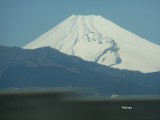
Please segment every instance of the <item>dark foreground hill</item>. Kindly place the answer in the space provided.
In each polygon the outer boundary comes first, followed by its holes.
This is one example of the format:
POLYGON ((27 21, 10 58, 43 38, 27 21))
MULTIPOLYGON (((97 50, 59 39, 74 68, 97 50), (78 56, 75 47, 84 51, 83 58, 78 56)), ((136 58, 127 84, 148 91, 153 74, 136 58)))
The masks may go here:
POLYGON ((108 120, 160 120, 160 113, 159 115, 160 108, 160 99, 158 96, 146 97, 138 97, 134 98, 126 97, 110 98, 102 96, 100 97, 96 96, 88 97, 83 96, 79 97, 75 97, 75 92, 73 96, 73 91, 62 90, 58 90, 54 91, 55 90, 37 91, 18 91, 17 90, 10 92, 0 92, 0 119, 3 120, 101 120, 99 119, 108 120))
POLYGON ((137 71, 132 71, 115 69, 94 63, 85 61, 79 58, 80 57, 71 56, 61 53, 58 51, 49 47, 40 48, 38 49, 30 50, 14 47, 8 47, 0 46, 0 89, 13 88, 26 88, 43 87, 48 88, 62 87, 87 88, 93 90, 95 94, 108 95, 118 94, 119 95, 160 95, 160 72, 150 73, 145 74, 137 71))

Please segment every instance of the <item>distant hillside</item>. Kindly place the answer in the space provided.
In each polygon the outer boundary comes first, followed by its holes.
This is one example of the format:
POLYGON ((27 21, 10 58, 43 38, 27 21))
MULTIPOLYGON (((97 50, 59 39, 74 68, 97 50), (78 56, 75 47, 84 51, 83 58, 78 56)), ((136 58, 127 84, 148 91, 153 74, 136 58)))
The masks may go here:
POLYGON ((91 62, 87 62, 78 57, 71 56, 61 53, 58 51, 49 47, 42 48, 30 50, 14 47, 8 47, 0 46, 0 89, 11 88, 46 87, 70 87, 87 88, 95 90, 98 93, 102 95, 110 95, 114 94, 123 95, 146 95, 150 94, 155 95, 160 94, 160 72, 150 73, 145 74, 140 72, 116 69, 105 66, 95 63, 91 62))

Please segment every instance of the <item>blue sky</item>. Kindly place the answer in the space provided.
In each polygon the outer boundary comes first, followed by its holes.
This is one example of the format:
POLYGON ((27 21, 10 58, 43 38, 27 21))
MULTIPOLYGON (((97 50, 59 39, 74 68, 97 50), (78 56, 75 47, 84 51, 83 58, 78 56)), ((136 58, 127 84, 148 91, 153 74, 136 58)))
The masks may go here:
POLYGON ((0 0, 0 44, 7 46, 16 46, 21 47, 35 39, 55 26, 73 14, 78 15, 100 15, 110 20, 120 26, 148 40, 159 45, 160 45, 160 0, 0 0))

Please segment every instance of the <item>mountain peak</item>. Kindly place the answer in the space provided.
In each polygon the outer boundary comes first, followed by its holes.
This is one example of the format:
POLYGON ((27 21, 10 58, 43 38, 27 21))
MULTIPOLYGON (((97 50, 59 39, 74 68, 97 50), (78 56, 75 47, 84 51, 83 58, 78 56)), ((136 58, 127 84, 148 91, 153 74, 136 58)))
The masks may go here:
MULTIPOLYGON (((105 19, 105 18, 99 15, 76 15, 75 14, 71 15, 68 19, 65 20, 72 19, 91 19, 89 20, 96 19, 105 19)), ((107 20, 107 19, 106 18, 106 20, 107 20)), ((108 21, 109 21, 109 20, 108 19, 108 21)))
POLYGON ((70 16, 75 17, 101 17, 103 16, 97 15, 76 15, 74 14, 70 16))
POLYGON ((85 60, 94 62, 116 68, 133 70, 137 70, 143 72, 149 72, 160 71, 160 46, 154 44, 122 28, 101 16, 97 15, 72 15, 67 19, 50 30, 32 42, 23 47, 27 49, 32 49, 42 47, 49 46, 58 50, 64 53, 71 55, 78 56, 85 60))

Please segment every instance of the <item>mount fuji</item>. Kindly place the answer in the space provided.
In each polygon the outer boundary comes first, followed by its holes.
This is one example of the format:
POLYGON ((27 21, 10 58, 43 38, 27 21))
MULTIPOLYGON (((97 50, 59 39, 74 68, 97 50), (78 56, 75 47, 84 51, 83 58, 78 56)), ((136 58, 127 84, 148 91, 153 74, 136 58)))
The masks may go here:
POLYGON ((148 41, 122 28, 108 20, 100 16, 90 15, 85 16, 79 15, 73 15, 67 19, 35 40, 28 44, 23 47, 25 49, 33 49, 42 47, 49 46, 69 55, 77 56, 87 61, 92 61, 97 63, 115 68, 132 70, 136 71, 140 71, 144 73, 160 71, 160 46, 159 46, 148 41))

